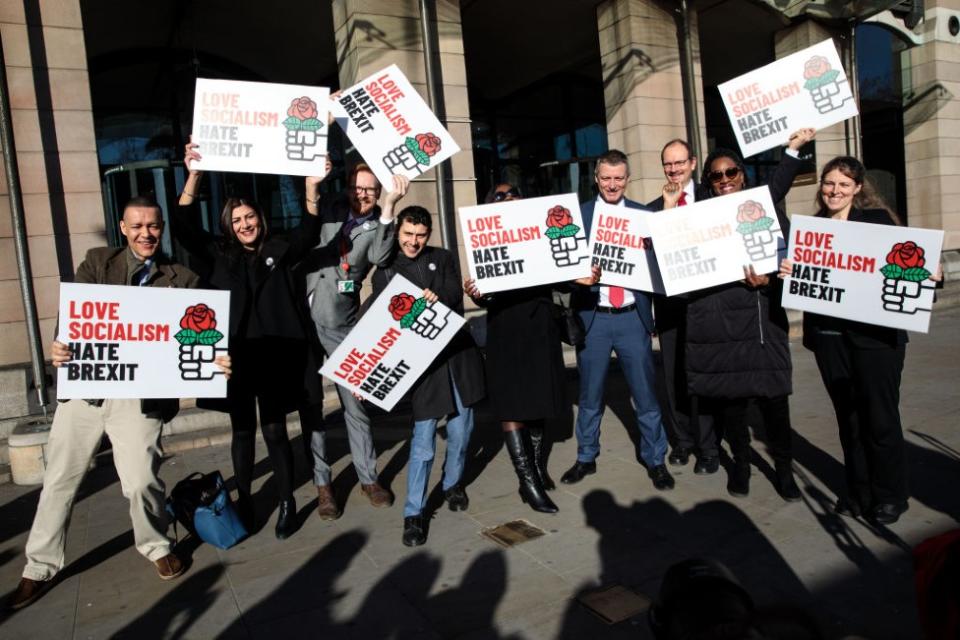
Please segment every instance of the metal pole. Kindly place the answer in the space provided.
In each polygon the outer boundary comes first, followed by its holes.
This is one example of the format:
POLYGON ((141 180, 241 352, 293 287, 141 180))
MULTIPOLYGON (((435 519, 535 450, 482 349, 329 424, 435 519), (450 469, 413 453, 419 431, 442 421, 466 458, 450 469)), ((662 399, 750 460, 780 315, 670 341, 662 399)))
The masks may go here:
POLYGON ((5 62, 0 39, 0 139, 6 171, 7 185, 10 203, 14 244, 31 359, 33 375, 37 390, 39 404, 44 410, 49 403, 43 350, 41 346, 39 324, 32 278, 20 181, 12 125, 7 80, 5 70, 5 62))
MULTIPOLYGON (((432 0, 420 0, 421 31, 427 81, 428 102, 432 111, 439 116, 439 98, 440 94, 439 83, 436 66, 434 60, 435 52, 430 23, 434 17, 432 0)), ((448 250, 455 251, 457 245, 456 224, 452 217, 452 213, 446 190, 446 185, 449 178, 448 161, 444 161, 436 166, 436 187, 439 223, 442 246, 448 250)))
POLYGON ((700 142, 700 131, 693 50, 691 41, 689 8, 686 0, 680 0, 681 22, 681 40, 682 50, 681 55, 683 60, 682 75, 684 91, 684 107, 688 141, 694 156, 702 161, 700 142))
MULTIPOLYGON (((860 104, 860 97, 858 73, 856 57, 856 35, 857 23, 854 19, 850 24, 849 36, 847 46, 847 74, 853 97, 859 112, 860 104)), ((853 152, 849 154, 862 159, 862 141, 861 118, 859 114, 851 119, 852 124, 853 146, 853 152)))

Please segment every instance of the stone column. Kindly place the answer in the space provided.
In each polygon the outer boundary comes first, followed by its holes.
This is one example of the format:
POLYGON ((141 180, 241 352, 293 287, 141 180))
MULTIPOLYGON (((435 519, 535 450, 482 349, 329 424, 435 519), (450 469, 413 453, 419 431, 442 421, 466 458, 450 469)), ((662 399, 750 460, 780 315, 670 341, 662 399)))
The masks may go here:
MULTIPOLYGON (((44 348, 52 341, 57 311, 59 280, 70 278, 89 247, 104 244, 104 220, 89 83, 79 0, 27 0, 0 3, 0 26, 29 244, 29 249, 44 348)), ((9 198, 5 175, 0 183, 0 301, 0 370, 0 419, 26 414, 26 401, 23 374, 30 357, 12 236, 9 198), (16 385, 9 375, 20 377, 16 385)))
MULTIPOLYGON (((664 180, 659 151, 669 139, 687 137, 684 109, 683 81, 680 67, 681 47, 673 14, 661 8, 661 4, 652 0, 606 0, 598 5, 597 12, 609 147, 623 150, 630 160, 632 174, 627 196, 644 203, 660 195, 664 180)), ((691 16, 691 30, 699 117, 701 148, 706 151, 705 123, 697 18, 694 12, 691 16)))
POLYGON ((960 99, 960 34, 952 35, 949 31, 949 17, 960 19, 960 0, 927 0, 925 21, 921 26, 925 42, 904 52, 905 76, 909 68, 910 86, 906 87, 904 119, 906 180, 909 225, 945 230, 944 249, 960 249, 960 99))

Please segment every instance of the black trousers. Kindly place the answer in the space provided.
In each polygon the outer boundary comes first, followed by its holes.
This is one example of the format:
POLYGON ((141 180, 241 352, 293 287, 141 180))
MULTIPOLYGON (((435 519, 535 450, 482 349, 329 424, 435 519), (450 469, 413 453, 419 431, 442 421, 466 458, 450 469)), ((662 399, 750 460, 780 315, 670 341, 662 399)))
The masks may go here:
POLYGON ((663 365, 666 395, 668 407, 664 413, 665 423, 672 445, 698 451, 700 456, 714 457, 718 455, 717 439, 712 415, 699 409, 698 397, 688 397, 683 353, 685 349, 682 326, 658 331, 659 342, 663 365))
POLYGON ((843 335, 819 334, 815 353, 816 361, 823 381, 835 409, 843 453, 848 496, 865 508, 878 503, 894 503, 906 501, 908 496, 906 474, 905 449, 899 410, 900 385, 905 355, 905 344, 890 348, 864 349, 855 346, 843 335))
POLYGON ((755 403, 761 414, 769 448, 776 465, 789 465, 792 460, 792 432, 789 409, 788 395, 774 397, 738 398, 713 399, 713 403, 717 417, 723 428, 723 433, 730 446, 736 464, 749 464, 750 437, 747 413, 751 402, 755 403))

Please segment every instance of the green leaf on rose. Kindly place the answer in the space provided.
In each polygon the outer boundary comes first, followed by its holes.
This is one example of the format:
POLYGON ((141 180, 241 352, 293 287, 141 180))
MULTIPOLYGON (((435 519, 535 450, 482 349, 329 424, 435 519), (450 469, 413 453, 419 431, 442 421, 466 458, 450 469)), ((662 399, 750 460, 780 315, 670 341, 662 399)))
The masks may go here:
POLYGON ((562 227, 548 227, 545 232, 545 235, 552 240, 556 239, 561 237, 562 231, 562 227))
POLYGON ((408 313, 401 318, 400 323, 401 328, 405 329, 409 329, 413 324, 415 320, 415 316, 411 313, 408 313))
POLYGON ((302 125, 302 121, 294 116, 290 116, 281 123, 289 130, 300 130, 302 125))
POLYGON ((215 329, 209 329, 201 332, 197 337, 197 343, 204 345, 213 345, 223 338, 223 334, 215 329))
POLYGON ((302 130, 311 131, 317 131, 321 129, 324 125, 316 118, 309 118, 302 121, 300 126, 302 130))
POLYGON ((579 232, 580 228, 572 223, 562 227, 560 235, 562 237, 573 237, 579 232))
POLYGON ((182 329, 173 336, 181 345, 191 345, 197 343, 198 333, 190 329, 182 329))
POLYGON ((889 263, 880 269, 881 273, 887 278, 892 279, 900 279, 903 275, 903 269, 897 265, 892 263, 889 263))
POLYGON ((931 272, 921 267, 912 267, 914 268, 909 268, 903 271, 902 279, 914 282, 921 282, 929 278, 931 274, 931 272))
POLYGON ((427 306, 427 301, 422 297, 417 299, 416 299, 409 313, 415 318, 423 313, 427 306))

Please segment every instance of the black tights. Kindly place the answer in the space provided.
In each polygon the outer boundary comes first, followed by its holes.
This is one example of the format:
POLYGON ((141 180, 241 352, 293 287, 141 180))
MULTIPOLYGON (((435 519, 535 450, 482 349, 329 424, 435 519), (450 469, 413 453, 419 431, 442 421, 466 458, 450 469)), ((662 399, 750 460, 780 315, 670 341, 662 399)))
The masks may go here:
MULTIPOLYGON (((250 402, 231 411, 232 441, 231 451, 236 483, 239 493, 250 496, 255 459, 256 415, 252 397, 250 402)), ((279 500, 291 500, 293 493, 293 454, 287 432, 285 414, 276 412, 265 412, 261 410, 261 428, 273 469, 279 500)))
MULTIPOLYGON (((789 465, 792 459, 792 432, 790 418, 788 395, 769 398, 759 397, 754 399, 762 415, 767 441, 772 457, 778 466, 789 465)), ((716 401, 718 412, 722 419, 724 435, 730 445, 734 460, 742 464, 749 464, 750 438, 747 413, 750 399, 734 399, 724 398, 716 401)))

